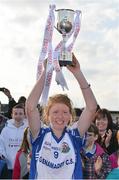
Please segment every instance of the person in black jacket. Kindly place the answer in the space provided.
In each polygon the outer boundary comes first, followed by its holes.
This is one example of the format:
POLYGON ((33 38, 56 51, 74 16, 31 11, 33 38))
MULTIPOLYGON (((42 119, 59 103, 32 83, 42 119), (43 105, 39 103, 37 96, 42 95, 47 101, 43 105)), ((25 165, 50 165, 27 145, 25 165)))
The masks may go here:
POLYGON ((1 114, 0 115, 0 134, 5 125, 8 119, 8 118, 1 114))
POLYGON ((18 102, 14 101, 16 100, 12 97, 10 90, 4 87, 0 89, 3 89, 1 91, 7 96, 9 101, 8 106, 8 111, 4 113, 4 116, 9 118, 9 119, 13 118, 11 117, 12 109, 15 105, 20 103, 21 104, 22 103, 25 107, 25 103, 26 99, 24 96, 21 96, 18 100, 18 102))

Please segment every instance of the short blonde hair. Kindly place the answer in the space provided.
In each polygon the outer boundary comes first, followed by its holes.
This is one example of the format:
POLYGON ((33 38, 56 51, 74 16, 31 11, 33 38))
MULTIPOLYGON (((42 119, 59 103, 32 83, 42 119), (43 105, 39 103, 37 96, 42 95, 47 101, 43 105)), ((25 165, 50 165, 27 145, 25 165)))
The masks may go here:
POLYGON ((62 103, 69 107, 69 110, 72 116, 72 119, 70 123, 73 123, 71 122, 75 119, 76 113, 75 115, 75 111, 73 107, 73 104, 69 97, 65 94, 58 94, 54 95, 50 97, 49 98, 47 105, 44 107, 43 112, 43 119, 44 119, 46 124, 50 123, 48 121, 48 119, 49 111, 52 106, 56 103, 62 103))

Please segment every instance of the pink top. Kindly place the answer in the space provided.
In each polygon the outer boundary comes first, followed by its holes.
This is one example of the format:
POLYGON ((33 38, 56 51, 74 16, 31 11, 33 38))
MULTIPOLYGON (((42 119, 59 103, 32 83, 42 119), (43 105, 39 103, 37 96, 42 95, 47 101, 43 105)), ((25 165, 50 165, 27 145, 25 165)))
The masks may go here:
POLYGON ((109 156, 110 162, 111 160, 111 165, 112 169, 115 168, 119 167, 118 166, 117 162, 118 160, 118 158, 116 152, 112 154, 109 156))

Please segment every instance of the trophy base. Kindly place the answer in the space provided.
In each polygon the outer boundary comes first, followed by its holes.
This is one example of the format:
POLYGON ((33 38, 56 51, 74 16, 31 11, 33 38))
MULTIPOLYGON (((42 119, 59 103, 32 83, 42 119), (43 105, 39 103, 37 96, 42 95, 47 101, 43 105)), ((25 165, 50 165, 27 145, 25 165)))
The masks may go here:
POLYGON ((72 61, 64 60, 66 61, 62 60, 59 60, 59 65, 62 66, 72 65, 72 61))
POLYGON ((72 53, 70 52, 64 51, 66 52, 59 53, 58 59, 59 61, 59 65, 61 66, 72 65, 72 53))

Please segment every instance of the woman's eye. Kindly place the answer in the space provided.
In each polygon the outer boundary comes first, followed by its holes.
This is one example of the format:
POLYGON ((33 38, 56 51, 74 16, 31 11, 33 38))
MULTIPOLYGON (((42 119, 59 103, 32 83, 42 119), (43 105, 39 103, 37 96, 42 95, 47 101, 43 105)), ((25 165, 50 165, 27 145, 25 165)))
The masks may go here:
POLYGON ((64 114, 68 114, 68 112, 64 112, 64 114))
POLYGON ((59 112, 57 111, 52 112, 55 114, 56 114, 59 112))

